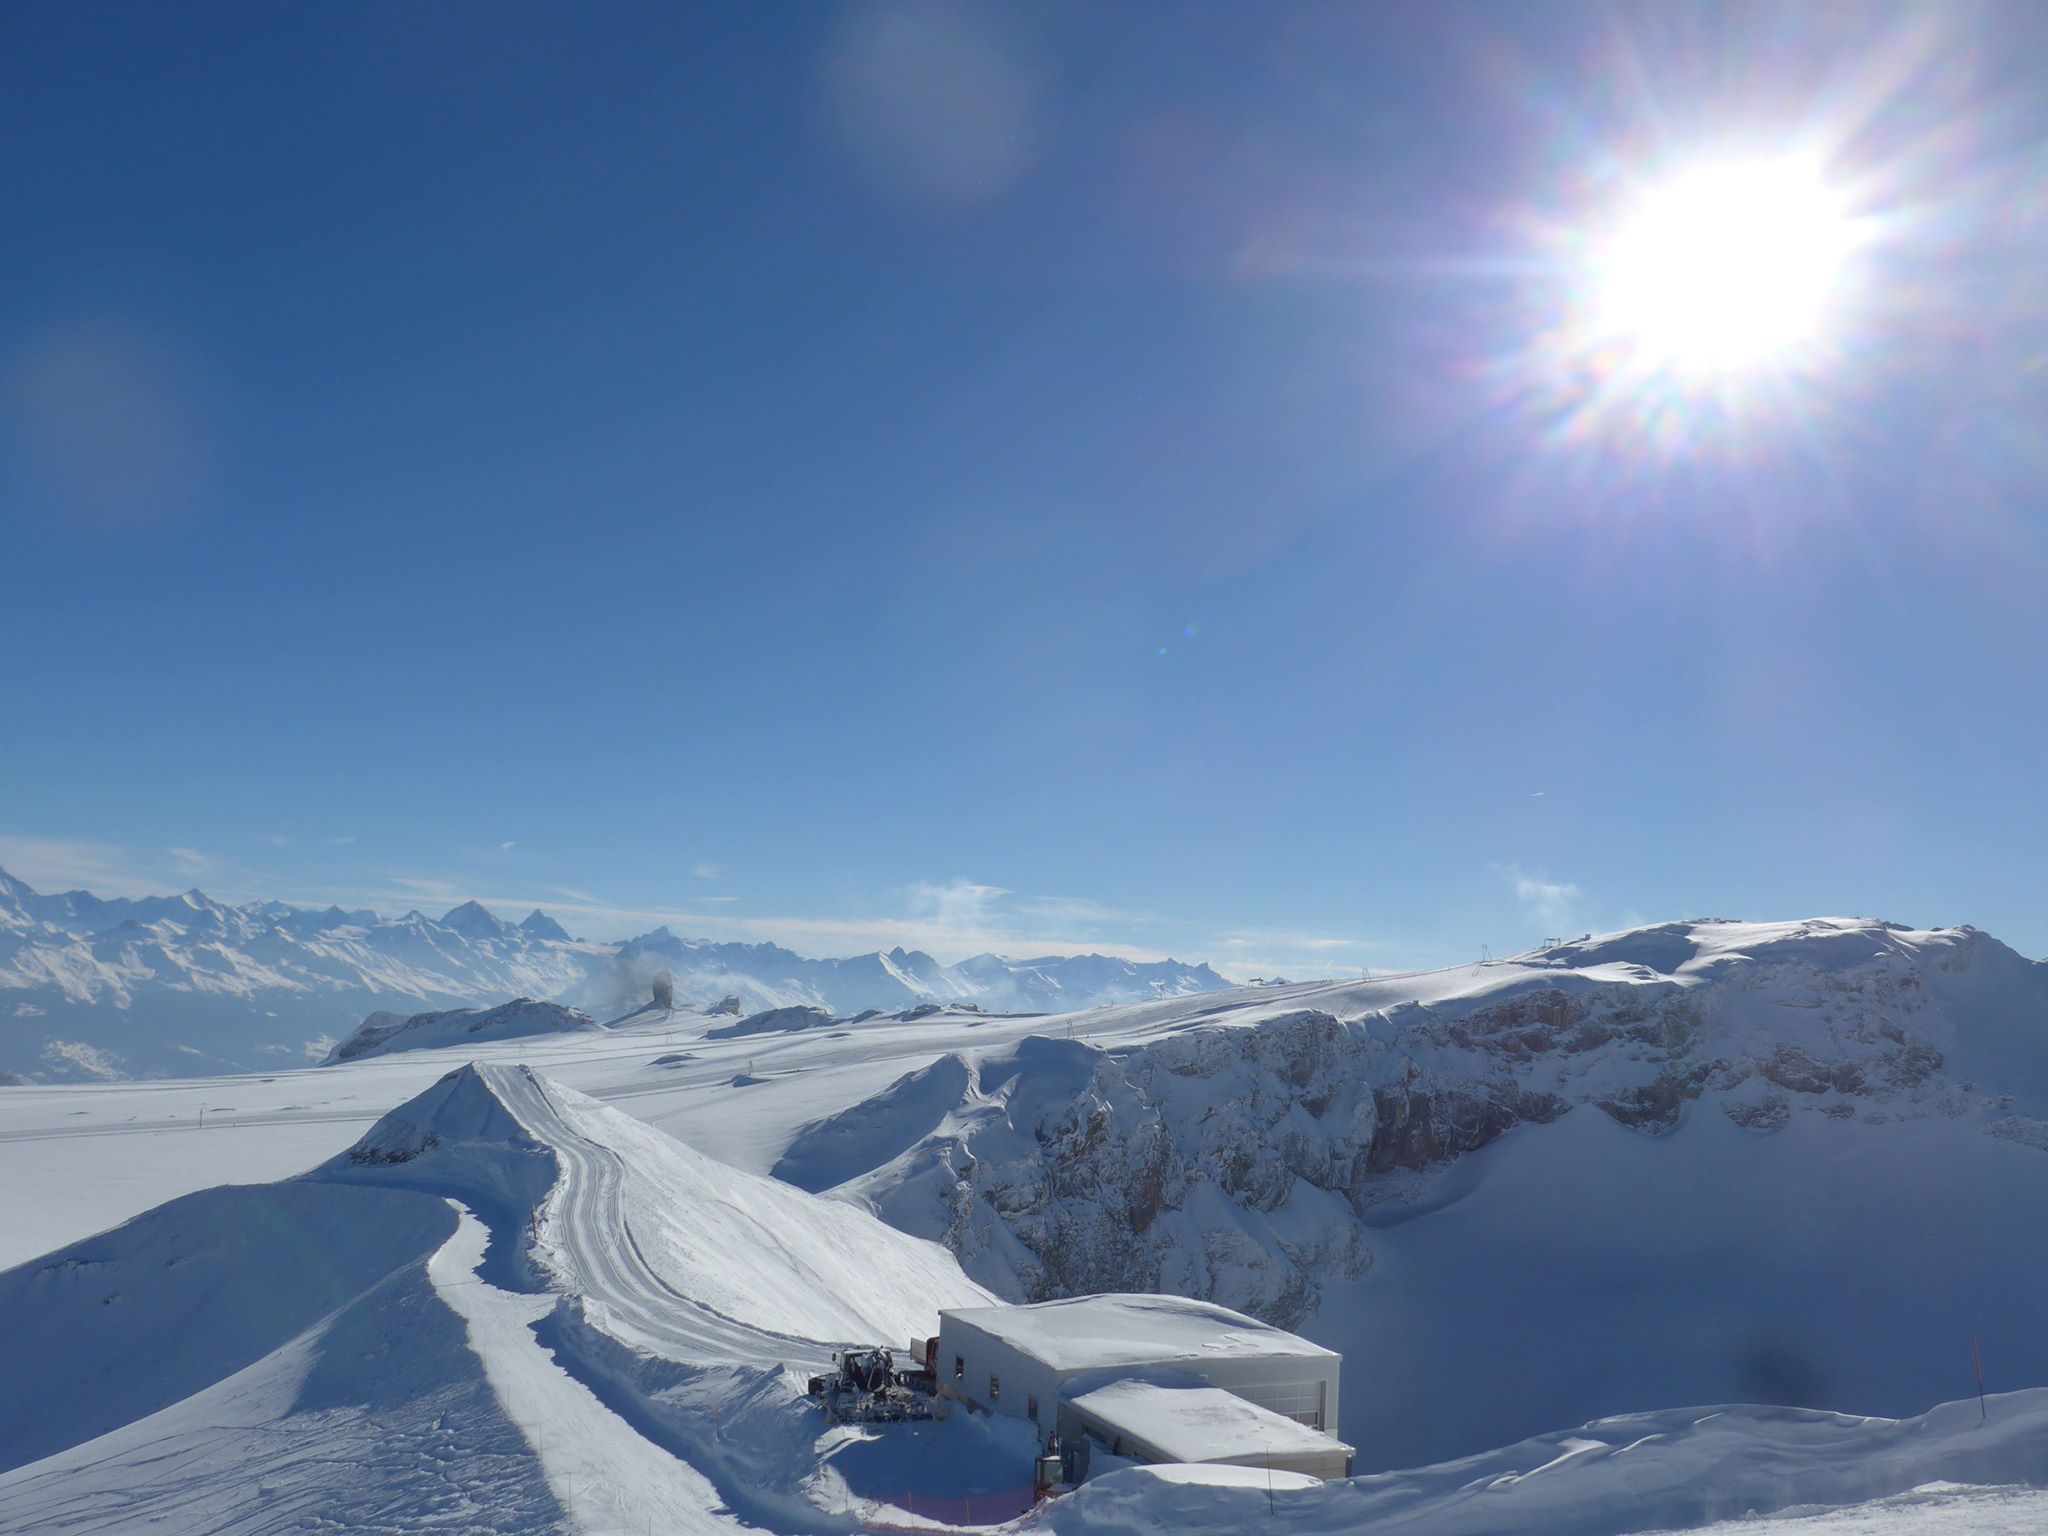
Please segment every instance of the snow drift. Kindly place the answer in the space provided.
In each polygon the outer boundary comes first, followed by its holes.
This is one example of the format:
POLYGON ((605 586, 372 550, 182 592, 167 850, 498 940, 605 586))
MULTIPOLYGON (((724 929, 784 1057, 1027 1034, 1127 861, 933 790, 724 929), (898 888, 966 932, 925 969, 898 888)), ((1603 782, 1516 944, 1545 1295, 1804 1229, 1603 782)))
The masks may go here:
MULTIPOLYGON (((1065 1536, 1190 1536, 1257 1529, 1281 1536, 1349 1536, 1355 1532, 1396 1529, 1411 1536, 1615 1536, 1740 1520, 1803 1506, 1860 1505, 1924 1489, 1932 1506, 1964 1485, 2048 1484, 2048 1390, 2036 1389, 1993 1399, 1982 1427, 1976 1400, 1948 1403, 1906 1422, 1746 1406, 1673 1410, 1609 1418, 1441 1465, 1269 1493, 1263 1482, 1233 1488, 1156 1478, 1142 1469, 1111 1474, 1044 1508, 1032 1527, 1065 1536)), ((1857 1531, 1905 1530, 1909 1509, 1897 1527, 1874 1520, 1857 1531)), ((2048 1514, 2048 1494, 2028 1499, 2036 1520, 2048 1514)))

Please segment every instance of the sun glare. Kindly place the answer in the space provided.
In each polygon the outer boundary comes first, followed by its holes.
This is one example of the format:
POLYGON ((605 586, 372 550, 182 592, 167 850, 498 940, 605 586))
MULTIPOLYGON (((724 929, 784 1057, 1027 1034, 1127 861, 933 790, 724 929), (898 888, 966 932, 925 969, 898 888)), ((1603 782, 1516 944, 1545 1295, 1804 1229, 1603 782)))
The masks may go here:
POLYGON ((1595 329, 1602 340, 1630 348, 1638 366, 1691 374, 1725 375, 1783 358, 1824 337, 1830 306, 1854 238, 1854 224, 1817 166, 1801 158, 1704 166, 1649 188, 1623 215, 1596 255, 1592 277, 1595 329))

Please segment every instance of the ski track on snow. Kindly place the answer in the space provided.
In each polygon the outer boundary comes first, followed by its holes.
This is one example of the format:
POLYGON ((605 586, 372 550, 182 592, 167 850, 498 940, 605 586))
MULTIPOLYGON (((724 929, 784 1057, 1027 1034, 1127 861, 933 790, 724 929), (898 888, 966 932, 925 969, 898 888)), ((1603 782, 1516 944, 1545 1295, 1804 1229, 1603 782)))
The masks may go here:
POLYGON ((547 1258, 569 1272, 570 1292, 601 1309, 615 1328, 622 1325, 636 1336, 633 1341, 669 1358, 698 1365, 733 1365, 757 1368, 770 1360, 821 1371, 829 1365, 830 1350, 812 1341, 774 1333, 726 1316, 673 1288, 646 1258, 632 1231, 623 1189, 627 1172, 616 1150, 585 1137, 529 1070, 493 1071, 492 1087, 529 1134, 558 1153, 561 1171, 544 1213, 543 1234, 552 1239, 547 1258))

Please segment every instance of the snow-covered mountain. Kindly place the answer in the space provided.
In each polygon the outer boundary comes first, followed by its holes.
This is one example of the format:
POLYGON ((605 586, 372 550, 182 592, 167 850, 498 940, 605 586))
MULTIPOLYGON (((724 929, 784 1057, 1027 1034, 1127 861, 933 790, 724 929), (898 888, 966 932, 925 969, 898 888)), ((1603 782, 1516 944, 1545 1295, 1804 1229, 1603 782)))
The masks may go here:
POLYGON ((275 903, 226 906, 193 889, 177 896, 103 900, 83 891, 47 897, 0 873, 0 1072, 51 1080, 271 1070, 316 1059, 371 1012, 500 1003, 516 996, 553 997, 583 984, 612 954, 609 946, 576 943, 505 925, 471 902, 436 921, 417 911, 389 920, 366 910, 306 910, 275 903))
POLYGON ((327 1054, 326 1065, 399 1051, 472 1045, 537 1036, 597 1030, 598 1022, 579 1010, 523 997, 494 1008, 433 1011, 404 1016, 382 1011, 371 1014, 355 1032, 327 1054))
POLYGON ((680 938, 664 927, 625 943, 574 1000, 603 1013, 645 998, 653 976, 665 970, 673 976, 678 999, 709 1005, 727 994, 739 995, 748 1011, 795 1006, 817 1006, 839 1014, 897 1010, 929 1003, 970 1003, 992 1013, 1054 1013, 1220 991, 1232 985, 1205 963, 1139 962, 1097 954, 1011 959, 984 953, 947 966, 926 953, 898 948, 845 958, 810 959, 773 944, 724 943, 680 938))
POLYGON ((1300 1329, 1388 1371, 1507 1377, 1434 1424, 1401 1400, 1348 1388, 1345 1422, 1398 1465, 1492 1444, 1570 1415, 1710 1397, 1904 1411, 1933 1399, 1973 1330, 1997 1331, 2007 1359, 2048 1380, 2048 1320, 2012 1288, 2048 1248, 2001 1217, 2048 1197, 2048 970, 1974 929, 1922 931, 1851 919, 1779 924, 1673 923, 1432 976, 1244 992, 1157 1033, 1102 1043, 1045 1036, 945 1053, 792 1137, 775 1170, 803 1188, 836 1193, 956 1250, 970 1276, 1019 1300, 1127 1288, 1206 1297, 1300 1329), (1597 1355, 1631 1352, 1629 1396, 1558 1395, 1597 1355), (1951 1307, 1943 1334, 1919 1314, 1951 1307))
POLYGON ((2048 1496, 2000 1485, 2048 1482, 2048 1317, 2038 1303, 2048 1156, 2043 1138, 2048 972, 1977 932, 1825 922, 1669 925, 1451 972, 1126 1006, 1048 1020, 919 1007, 862 1021, 651 1010, 617 1027, 448 1043, 245 1080, 15 1088, 0 1094, 0 1187, 28 1191, 0 1238, 0 1281, 0 1315, 24 1322, 16 1372, 0 1374, 0 1526, 10 1530, 350 1528, 834 1532, 898 1525, 986 1527, 1020 1509, 1018 1423, 959 1413, 941 1425, 829 1426, 798 1394, 833 1342, 921 1333, 939 1305, 1135 1278, 1254 1302, 1345 1353, 1345 1434, 1374 1475, 1313 1487, 1178 1468, 1114 1472, 1038 1510, 1027 1530, 1138 1535, 1268 1529, 1326 1536, 1389 1523, 1420 1536, 1621 1536, 1826 1504, 1858 1507, 1794 1523, 1841 1535, 2039 1530, 2048 1496), (1982 1423, 1972 1392, 1974 1339, 1990 1386, 1982 1423), (954 1156, 949 1200, 931 1170, 954 1156))
POLYGON ((1138 963, 1096 955, 1016 961, 981 955, 954 967, 903 949, 843 959, 810 960, 773 945, 716 944, 678 938, 663 928, 621 944, 576 941, 538 910, 515 926, 472 900, 434 919, 415 910, 393 920, 367 910, 303 909, 275 902, 228 906, 193 890, 174 896, 105 900, 83 891, 44 896, 0 870, 0 1075, 55 1081, 273 1070, 320 1058, 372 1014, 492 1007, 520 997, 558 1001, 609 1019, 645 1001, 654 974, 672 972, 678 1002, 708 1005, 737 994, 747 1011, 813 1005, 841 1015, 935 1002, 972 1002, 991 1011, 1056 1011, 1219 990, 1229 984, 1205 965, 1138 963))
POLYGON ((999 1520, 1018 1448, 984 1438, 1002 1425, 963 1414, 935 1431, 824 1429, 775 1364, 806 1370, 834 1337, 918 1333, 942 1294, 987 1290, 1011 1299, 1125 1283, 1237 1301, 1344 1353, 1343 1425, 1369 1476, 1312 1490, 1219 1487, 1171 1473, 1118 1473, 1040 1511, 1038 1529, 1145 1533, 1270 1528, 1324 1536, 1387 1521, 1422 1535, 1634 1533, 1810 1504, 1881 1500, 1828 1531, 2037 1529, 2048 1501, 1927 1483, 2048 1482, 2048 1312, 2038 1304, 2048 1209, 2048 970, 1974 930, 1819 921, 1664 924, 1473 967, 1362 982, 1269 987, 1038 1018, 919 1006, 856 1021, 795 1006, 750 1018, 652 1007, 613 1027, 447 1040, 259 1078, 0 1090, 0 1188, 25 1190, 0 1238, 0 1315, 28 1320, 22 1370, 0 1380, 0 1445, 39 1459, 0 1474, 0 1527, 297 1530, 306 1520, 544 1529, 851 1530, 945 1489, 999 1520), (1972 1400, 1976 1343, 1990 1393, 1984 1425, 1972 1400))

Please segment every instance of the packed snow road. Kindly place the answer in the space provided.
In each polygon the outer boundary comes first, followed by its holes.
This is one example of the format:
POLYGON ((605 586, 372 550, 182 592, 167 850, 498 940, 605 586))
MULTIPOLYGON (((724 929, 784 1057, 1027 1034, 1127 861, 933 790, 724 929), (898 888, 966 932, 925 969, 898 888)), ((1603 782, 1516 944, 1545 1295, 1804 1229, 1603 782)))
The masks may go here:
POLYGON ((351 1184, 395 1185, 463 1201, 493 1225, 505 1245, 499 1281, 538 1286, 580 1309, 587 1324, 641 1354, 698 1367, 823 1369, 837 1345, 896 1345, 933 1325, 938 1307, 986 1304, 991 1294, 966 1278, 946 1248, 889 1227, 867 1212, 710 1159, 622 1113, 522 1066, 474 1062, 451 1073, 379 1121, 359 1143, 310 1177, 351 1184))
POLYGON ((824 1369, 829 1363, 829 1350, 814 1341, 762 1329, 724 1315, 677 1289, 650 1263, 633 1231, 625 1163, 617 1150, 583 1133, 541 1081, 526 1068, 483 1067, 500 1101, 536 1140, 552 1148, 560 1160, 560 1177, 539 1218, 546 1262, 559 1271, 565 1287, 608 1318, 612 1330, 628 1330, 634 1342, 669 1358, 698 1364, 755 1366, 774 1361, 806 1369, 824 1369))

